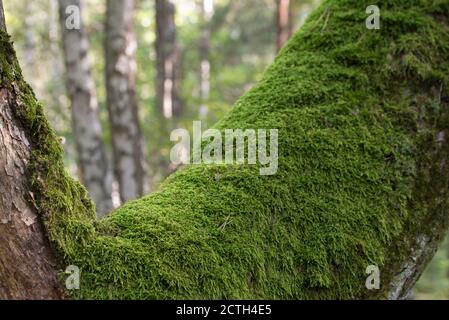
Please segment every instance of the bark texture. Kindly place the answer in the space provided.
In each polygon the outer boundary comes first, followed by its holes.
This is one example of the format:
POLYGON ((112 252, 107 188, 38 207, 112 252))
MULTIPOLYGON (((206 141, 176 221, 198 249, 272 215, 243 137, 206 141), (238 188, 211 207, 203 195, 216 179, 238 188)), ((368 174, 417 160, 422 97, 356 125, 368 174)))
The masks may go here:
POLYGON ((91 70, 88 55, 89 46, 87 36, 82 23, 82 4, 80 0, 60 0, 59 9, 65 62, 67 77, 67 87, 71 103, 72 119, 72 126, 76 142, 80 179, 87 188, 97 207, 97 212, 101 216, 112 210, 112 177, 109 171, 107 159, 102 140, 102 129, 99 117, 95 85, 91 75, 91 70), (67 22, 78 8, 79 15, 74 14, 72 19, 80 18, 80 29, 70 27, 67 22))
POLYGON ((157 84, 157 95, 156 99, 157 107, 161 115, 168 119, 180 115, 182 111, 182 102, 179 93, 178 75, 180 56, 177 41, 175 18, 175 3, 171 0, 156 0, 156 44, 155 42, 157 65, 157 76, 156 80, 157 84))
POLYGON ((20 124, 14 118, 12 109, 19 103, 15 95, 2 85, 0 91, 0 185, 0 299, 57 299, 62 297, 60 287, 60 283, 56 273, 57 261, 46 237, 42 223, 39 219, 35 208, 30 204, 28 200, 32 194, 28 187, 25 169, 30 156, 30 144, 20 124))
POLYGON ((116 180, 119 184, 120 196, 123 203, 137 198, 143 195, 145 178, 142 139, 138 113, 138 104, 135 90, 136 72, 136 63, 135 59, 136 45, 133 29, 133 21, 135 5, 134 0, 107 0, 107 7, 106 36, 105 42, 106 56, 106 68, 107 102, 110 122, 114 161, 114 171, 116 180))
MULTIPOLYGON (((23 128, 14 113, 15 108, 25 102, 18 99, 20 88, 14 86, 13 82, 6 78, 2 69, 0 89, 0 299, 58 299, 62 297, 62 292, 59 280, 56 272, 57 260, 45 235, 43 224, 39 218, 35 207, 29 203, 29 198, 33 195, 29 188, 26 171, 32 147, 23 128)), ((0 29, 5 32, 5 25, 3 7, 0 0, 0 29)), ((2 36, 0 40, 0 46, 4 49, 6 39, 2 36)), ((2 50, 3 60, 6 52, 2 50)))

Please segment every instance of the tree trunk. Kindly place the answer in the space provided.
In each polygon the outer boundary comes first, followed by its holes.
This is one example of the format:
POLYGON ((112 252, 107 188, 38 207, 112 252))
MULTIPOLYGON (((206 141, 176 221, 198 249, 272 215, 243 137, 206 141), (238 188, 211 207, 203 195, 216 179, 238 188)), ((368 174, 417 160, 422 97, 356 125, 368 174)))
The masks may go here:
MULTIPOLYGON (((42 223, 38 217, 36 209, 28 200, 32 194, 27 181, 26 166, 31 156, 31 146, 24 128, 13 111, 16 107, 27 102, 21 100, 22 88, 14 86, 7 78, 6 80, 2 62, 0 92, 0 233, 0 299, 57 299, 62 297, 62 291, 56 271, 57 260, 45 235, 42 223)), ((1 35, 0 39, 2 50, 0 54, 2 60, 7 57, 13 61, 15 54, 7 44, 9 40, 6 34, 3 6, 0 0, 0 25, 1 35)))
POLYGON ((207 103, 209 99, 210 91, 210 77, 211 71, 210 54, 211 20, 213 16, 214 10, 214 0, 202 0, 201 9, 201 18, 202 30, 200 46, 200 99, 201 103, 200 110, 200 115, 203 119, 205 117, 208 111, 207 103))
POLYGON ((2 0, 0 0, 0 30, 4 31, 5 32, 7 31, 5 19, 4 13, 2 0))
MULTIPOLYGON (((67 12, 67 8, 78 8, 80 20, 82 16, 81 0, 60 0, 59 6, 63 45, 67 76, 67 88, 71 102, 72 118, 72 126, 75 138, 78 156, 78 162, 80 174, 80 179, 86 187, 97 206, 97 211, 100 216, 109 212, 112 208, 112 178, 109 173, 106 156, 102 139, 102 130, 99 117, 98 104, 95 91, 95 85, 91 75, 91 71, 88 59, 88 39, 81 21, 79 29, 66 27, 71 11, 67 12)), ((79 17, 74 15, 75 20, 79 17)))
MULTIPOLYGON (((61 97, 64 96, 65 92, 64 82, 60 80, 64 77, 64 71, 62 55, 60 43, 61 38, 58 32, 59 28, 58 0, 49 0, 49 7, 48 36, 50 43, 50 50, 52 58, 51 69, 52 67, 51 73, 53 81, 52 86, 54 87, 52 90, 52 94, 54 101, 59 105, 64 103, 61 101, 61 97)), ((64 108, 59 108, 60 112, 62 113, 64 108)), ((67 118, 63 116, 64 119, 67 118)))
POLYGON ((164 118, 169 119, 175 116, 179 116, 182 112, 182 104, 178 90, 179 86, 177 82, 179 78, 177 74, 179 67, 179 62, 180 58, 176 32, 175 15, 175 5, 172 0, 156 0, 156 42, 157 76, 156 81, 157 85, 156 100, 158 110, 164 118))
POLYGON ((292 35, 292 23, 291 4, 291 0, 276 0, 277 7, 276 18, 276 26, 277 34, 276 47, 278 53, 292 35))
POLYGON ((136 43, 133 32, 134 0, 107 0, 106 39, 105 43, 106 59, 106 71, 107 99, 114 159, 114 167, 115 177, 119 184, 120 195, 122 203, 138 198, 144 194, 144 182, 145 176, 143 162, 143 151, 141 131, 139 122, 137 96, 135 91, 136 73, 136 63, 135 59, 136 43))
MULTIPOLYGON (((3 163, 1 215, 3 219, 11 212, 29 224, 28 209, 37 211, 36 221, 44 221, 46 234, 63 265, 75 264, 81 271, 81 286, 75 298, 244 299, 264 298, 309 299, 406 298, 446 232, 449 222, 449 84, 447 80, 449 31, 449 1, 419 1, 405 7, 402 0, 385 1, 381 31, 367 30, 356 8, 359 1, 327 0, 292 39, 265 74, 263 80, 244 96, 216 128, 223 131, 228 128, 277 128, 279 140, 279 163, 276 175, 261 177, 258 165, 189 165, 171 177, 156 194, 123 206, 106 219, 95 221, 92 206, 83 188, 65 175, 61 149, 35 98, 23 82, 10 41, 2 31, 0 58, 3 96, 13 97, 2 101, 2 142, 0 150, 3 163), (378 266, 380 273, 380 289, 371 291, 366 285, 366 271, 378 266), (5 206, 14 198, 29 194, 31 190, 33 207, 18 202, 14 211, 5 206), (7 165, 16 158, 15 166, 7 165)), ((7 241, 0 241, 0 280, 17 271, 15 283, 0 287, 2 296, 14 296, 27 286, 30 274, 21 271, 17 250, 5 253, 7 241)), ((6 229, 1 235, 9 234, 8 241, 21 241, 20 230, 6 229)), ((27 254, 38 259, 42 249, 29 245, 27 254)), ((33 238, 44 237, 37 228, 33 238)))

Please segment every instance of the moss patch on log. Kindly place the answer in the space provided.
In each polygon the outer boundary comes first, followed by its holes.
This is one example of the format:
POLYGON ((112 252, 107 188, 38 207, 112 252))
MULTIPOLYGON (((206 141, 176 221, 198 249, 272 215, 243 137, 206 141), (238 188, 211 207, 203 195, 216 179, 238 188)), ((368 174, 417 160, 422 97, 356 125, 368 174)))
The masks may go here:
POLYGON ((172 176, 153 194, 127 204, 103 220, 96 221, 93 207, 83 188, 65 173, 59 144, 32 92, 16 71, 20 68, 6 57, 14 54, 6 34, 1 37, 1 73, 18 85, 16 92, 24 102, 17 107, 17 114, 29 130, 33 145, 33 157, 29 168, 30 180, 36 205, 42 215, 50 238, 65 265, 74 264, 81 268, 81 290, 72 293, 74 298, 163 299, 271 299, 336 299, 384 297, 389 293, 388 285, 374 294, 365 288, 367 265, 379 265, 383 283, 388 284, 408 254, 415 236, 425 230, 427 221, 441 215, 441 229, 447 227, 448 200, 447 143, 438 144, 438 137, 442 132, 449 136, 449 29, 448 24, 449 0, 393 0, 383 1, 327 0, 321 6, 281 52, 258 85, 238 101, 229 115, 214 127, 222 130, 254 128, 279 129, 279 170, 275 176, 260 176, 257 166, 193 165, 184 168, 172 176), (381 30, 367 30, 365 7, 377 3, 381 10, 381 30))

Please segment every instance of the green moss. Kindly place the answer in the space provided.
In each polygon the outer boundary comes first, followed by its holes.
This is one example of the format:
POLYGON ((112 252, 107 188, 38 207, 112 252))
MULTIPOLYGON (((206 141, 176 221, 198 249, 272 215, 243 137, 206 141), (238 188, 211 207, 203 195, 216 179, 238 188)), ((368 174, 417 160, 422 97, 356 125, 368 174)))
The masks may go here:
POLYGON ((70 252, 77 252, 79 245, 86 241, 90 241, 94 236, 94 205, 88 197, 85 188, 71 178, 65 170, 62 156, 63 150, 56 135, 45 117, 42 105, 38 103, 32 90, 24 81, 9 36, 0 32, 0 60, 1 80, 2 87, 8 88, 16 96, 14 110, 17 117, 28 134, 28 138, 32 148, 31 158, 27 169, 32 195, 30 199, 42 214, 47 228, 49 238, 53 241, 59 252, 64 255, 70 252))
MULTIPOLYGON (((382 26, 380 30, 367 30, 365 8, 370 4, 352 0, 328 0, 313 14, 303 29, 294 36, 265 74, 262 81, 237 102, 231 113, 217 124, 215 128, 279 128, 279 170, 276 176, 260 176, 257 167, 206 165, 189 166, 170 177, 155 194, 127 204, 102 221, 94 222, 94 210, 83 188, 69 178, 64 171, 59 145, 31 91, 24 84, 21 91, 24 105, 17 110, 33 137, 34 152, 29 171, 38 208, 42 212, 49 236, 65 264, 76 264, 82 269, 81 290, 74 293, 73 298, 200 298, 282 298, 293 299, 374 297, 365 288, 365 268, 373 263, 380 267, 384 283, 388 283, 407 253, 419 227, 449 207, 447 192, 448 173, 439 172, 433 164, 449 155, 448 148, 441 150, 436 147, 435 138, 438 132, 449 129, 448 106, 449 35, 447 1, 421 1, 392 0, 379 2, 382 26)), ((384 297, 388 290, 384 285, 376 297, 384 297)), ((21 77, 15 78, 22 85, 21 77)))

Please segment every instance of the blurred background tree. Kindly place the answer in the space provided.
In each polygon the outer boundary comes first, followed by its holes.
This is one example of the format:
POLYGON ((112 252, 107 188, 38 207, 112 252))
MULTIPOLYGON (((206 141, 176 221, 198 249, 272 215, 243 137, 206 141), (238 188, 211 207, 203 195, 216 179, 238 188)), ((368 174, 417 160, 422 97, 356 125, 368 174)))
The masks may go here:
MULTIPOLYGON (((264 71, 291 34, 300 28, 310 12, 319 4, 319 0, 135 0, 133 29, 137 45, 135 56, 137 65, 135 87, 140 124, 144 143, 145 157, 144 166, 149 180, 148 185, 154 190, 165 177, 176 169, 169 161, 171 145, 169 133, 172 129, 181 127, 190 130, 193 120, 201 120, 209 127, 228 112, 237 99, 260 79, 264 71)), ((5 0, 4 4, 7 15, 7 23, 26 77, 33 87, 38 97, 44 104, 47 115, 64 144, 66 167, 75 178, 79 173, 77 161, 76 141, 71 124, 70 99, 66 92, 64 60, 58 16, 58 6, 61 0, 27 0, 17 1, 5 0)), ((105 43, 107 34, 105 28, 107 0, 88 0, 83 2, 84 27, 89 41, 89 55, 97 93, 103 141, 108 163, 113 164, 112 127, 108 118, 107 104, 105 43)), ((449 299, 449 243, 446 239, 414 290, 414 299, 449 299)), ((112 198, 115 206, 121 205, 119 184, 116 180, 113 184, 112 198)))

